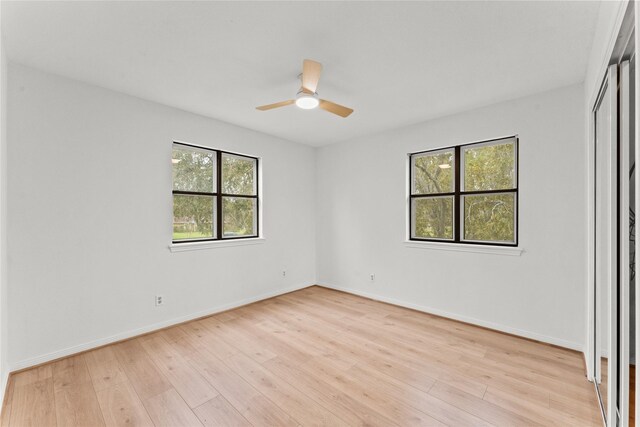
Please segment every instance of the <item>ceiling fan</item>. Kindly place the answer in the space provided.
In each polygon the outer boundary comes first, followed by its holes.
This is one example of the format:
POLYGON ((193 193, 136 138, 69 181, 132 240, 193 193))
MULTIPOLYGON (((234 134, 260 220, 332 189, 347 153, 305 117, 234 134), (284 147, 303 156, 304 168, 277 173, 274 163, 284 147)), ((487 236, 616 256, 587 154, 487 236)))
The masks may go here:
POLYGON ((318 62, 306 58, 303 62, 303 70, 301 76, 302 85, 296 96, 295 100, 289 100, 267 105, 256 107, 257 110, 264 111, 276 108, 287 106, 295 103, 300 109, 313 109, 317 107, 329 112, 340 116, 344 118, 348 117, 354 110, 326 100, 320 99, 316 91, 322 69, 322 65, 318 62))

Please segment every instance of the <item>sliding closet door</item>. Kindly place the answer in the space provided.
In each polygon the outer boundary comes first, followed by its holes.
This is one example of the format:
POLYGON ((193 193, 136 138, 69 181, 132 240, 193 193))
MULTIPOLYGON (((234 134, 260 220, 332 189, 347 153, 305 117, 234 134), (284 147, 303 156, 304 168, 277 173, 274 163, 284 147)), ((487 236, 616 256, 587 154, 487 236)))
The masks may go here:
POLYGON ((618 387, 618 399, 620 419, 628 422, 634 419, 630 414, 635 405, 635 395, 630 395, 630 375, 635 375, 635 312, 633 303, 635 294, 635 281, 633 253, 635 248, 634 236, 635 208, 633 204, 635 187, 635 165, 634 158, 635 152, 632 141, 635 135, 635 112, 634 108, 635 94, 635 55, 631 60, 621 62, 619 69, 619 151, 619 184, 620 188, 619 207, 619 219, 620 223, 619 234, 619 253, 620 259, 619 276, 619 335, 618 346, 619 364, 618 387))
POLYGON ((610 304, 617 300, 618 241, 617 218, 617 65, 609 68, 594 110, 595 160, 595 229, 595 293, 594 297, 596 338, 595 343, 595 362, 594 371, 601 403, 607 419, 612 419, 607 425, 616 426, 617 412, 617 339, 618 325, 616 304, 610 304))
POLYGON ((639 45, 636 23, 640 16, 636 2, 627 2, 611 54, 606 71, 592 109, 590 133, 589 166, 590 205, 589 228, 591 232, 589 239, 589 282, 592 287, 589 293, 589 314, 590 336, 588 348, 591 362, 588 376, 594 380, 606 427, 635 426, 639 411, 637 400, 640 377, 635 365, 640 351, 638 332, 640 328, 640 296, 636 290, 635 267, 635 214, 640 206, 640 189, 635 177, 640 154, 637 127, 640 120, 640 108, 636 88, 640 86, 640 78, 635 62, 635 52, 639 45))

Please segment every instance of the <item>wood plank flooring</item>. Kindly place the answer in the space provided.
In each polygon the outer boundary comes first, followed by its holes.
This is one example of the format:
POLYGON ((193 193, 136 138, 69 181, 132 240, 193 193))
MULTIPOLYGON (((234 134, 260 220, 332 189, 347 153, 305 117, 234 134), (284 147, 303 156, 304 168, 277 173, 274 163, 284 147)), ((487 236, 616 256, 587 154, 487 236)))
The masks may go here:
POLYGON ((67 358, 10 376, 1 426, 312 426, 402 426, 425 425, 431 426, 602 425, 593 385, 585 379, 582 354, 320 287, 313 287, 67 358))

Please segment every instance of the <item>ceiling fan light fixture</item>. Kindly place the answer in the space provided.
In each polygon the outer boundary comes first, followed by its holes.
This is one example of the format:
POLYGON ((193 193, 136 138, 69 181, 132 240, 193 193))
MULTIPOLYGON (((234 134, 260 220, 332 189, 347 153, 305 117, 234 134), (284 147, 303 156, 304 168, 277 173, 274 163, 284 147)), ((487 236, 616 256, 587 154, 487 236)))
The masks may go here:
POLYGON ((297 96, 295 102, 296 106, 302 109, 313 109, 319 106, 319 100, 316 93, 312 94, 301 92, 297 96))

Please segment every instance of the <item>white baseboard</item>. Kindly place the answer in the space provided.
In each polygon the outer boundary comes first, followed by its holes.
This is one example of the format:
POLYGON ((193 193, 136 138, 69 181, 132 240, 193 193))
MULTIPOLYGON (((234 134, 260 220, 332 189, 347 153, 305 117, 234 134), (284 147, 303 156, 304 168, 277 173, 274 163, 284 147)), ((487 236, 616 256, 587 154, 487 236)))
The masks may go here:
POLYGON ((474 318, 430 307, 381 296, 367 292, 325 283, 318 283, 319 286, 369 298, 375 300, 439 316, 472 324, 507 333, 539 341, 577 351, 584 352, 583 344, 578 343, 515 328, 474 318))
POLYGON ((9 371, 8 369, 4 369, 1 374, 0 381, 0 409, 2 409, 2 406, 4 402, 5 396, 7 389, 9 375, 9 371))
POLYGON ((589 381, 593 382, 593 378, 594 374, 592 371, 592 367, 591 369, 592 363, 589 359, 589 358, 586 351, 583 354, 586 371, 586 376, 589 381))
MULTIPOLYGON (((208 316, 287 293, 313 286, 315 284, 306 284, 289 287, 285 289, 281 289, 212 308, 176 318, 149 325, 85 343, 66 348, 39 356, 12 363, 9 369, 5 375, 7 377, 9 371, 13 372, 35 366, 61 358, 134 337, 140 335, 195 319, 208 316)), ((2 394, 6 387, 6 378, 3 378, 2 394)))

